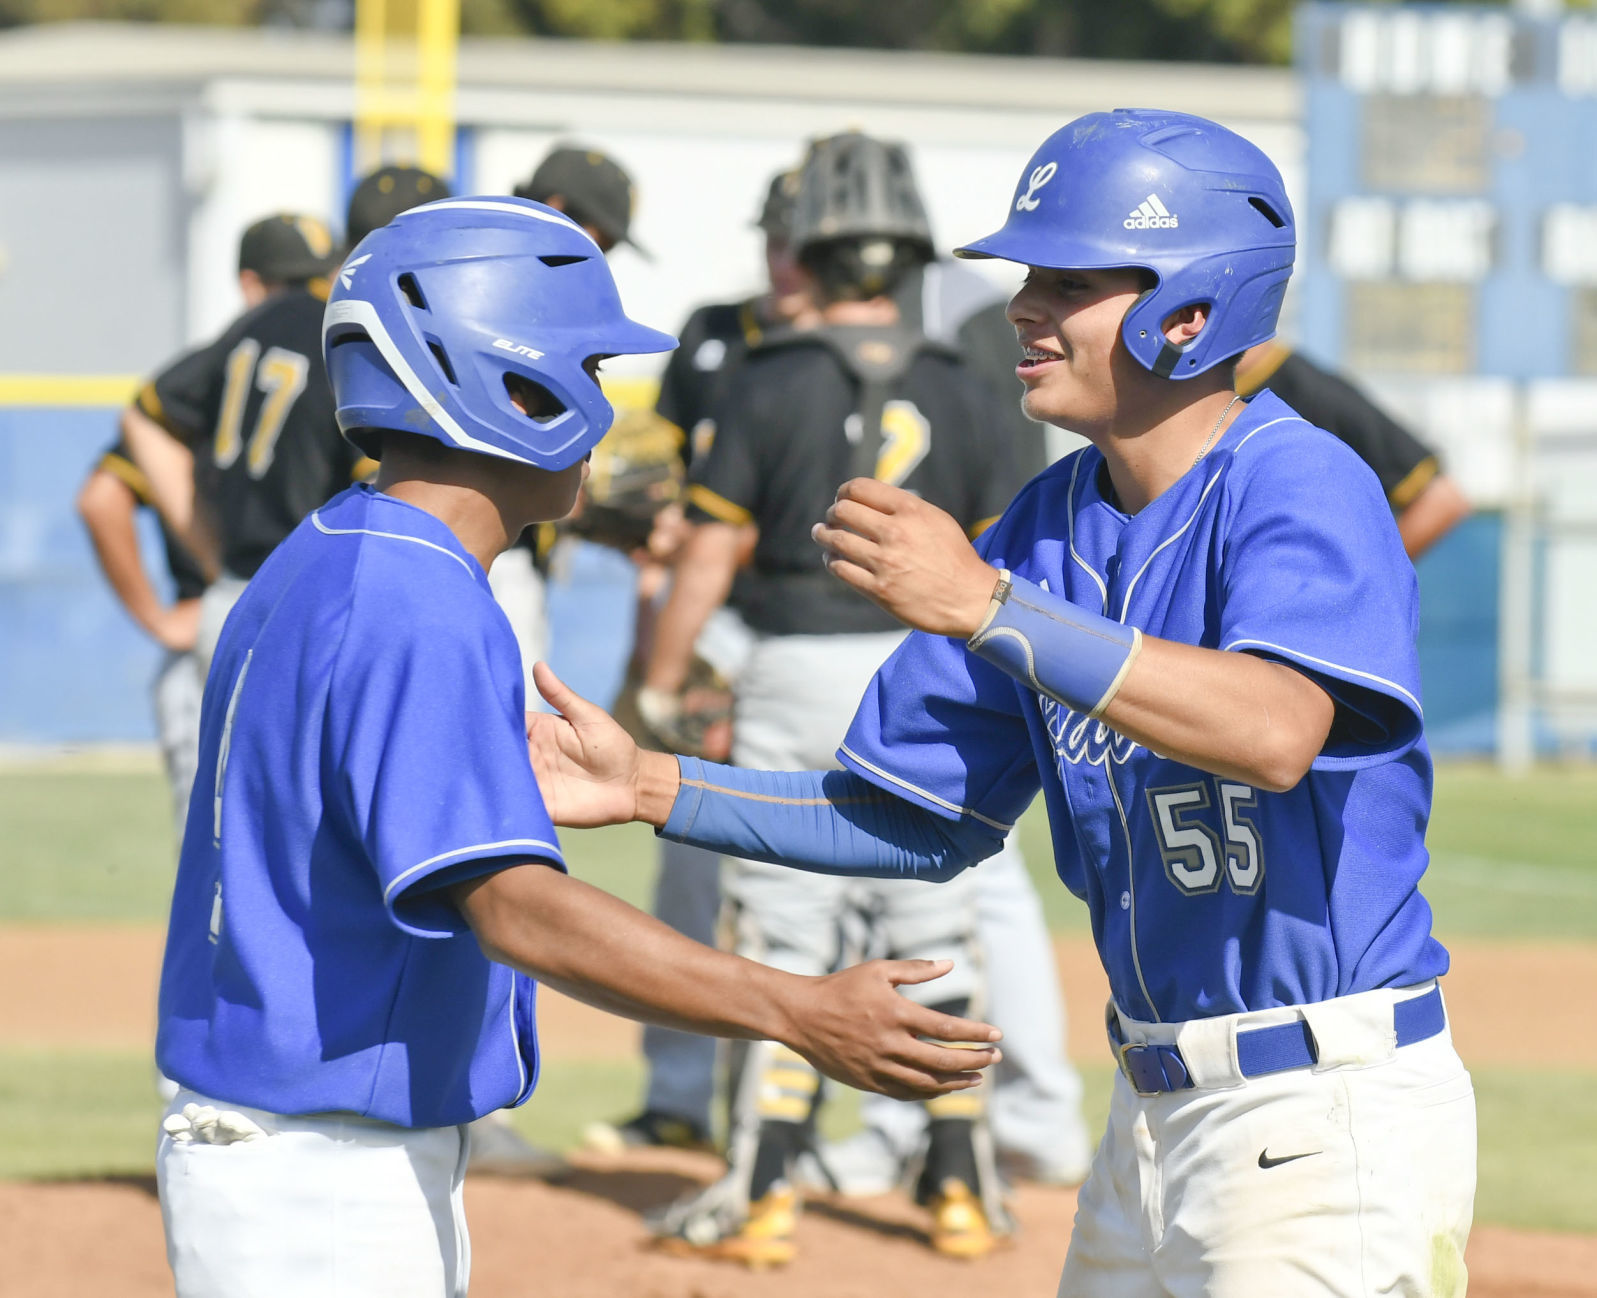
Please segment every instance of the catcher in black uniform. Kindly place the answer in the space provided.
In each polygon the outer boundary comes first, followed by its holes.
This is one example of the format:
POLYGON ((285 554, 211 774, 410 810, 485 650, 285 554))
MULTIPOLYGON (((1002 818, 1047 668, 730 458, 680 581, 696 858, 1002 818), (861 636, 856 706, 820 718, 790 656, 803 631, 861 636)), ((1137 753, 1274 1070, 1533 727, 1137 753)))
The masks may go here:
MULTIPOLYGON (((900 626, 831 578, 817 561, 810 530, 831 504, 839 482, 862 474, 905 486, 952 513, 974 535, 1006 506, 1021 483, 995 395, 954 353, 904 321, 891 293, 931 258, 930 232, 901 147, 851 133, 815 143, 802 171, 792 241, 811 282, 818 318, 814 327, 768 336, 726 375, 689 470, 688 517, 694 524, 658 627, 640 706, 651 725, 670 725, 650 710, 673 706, 699 629, 729 593, 748 527, 757 528, 752 564, 738 602, 756 642, 737 684, 732 759, 740 765, 794 769, 830 763, 859 691, 903 636, 900 626)), ((723 875, 739 951, 789 971, 827 972, 840 958, 839 923, 856 907, 868 911, 885 947, 900 956, 954 957, 957 967, 932 993, 949 1012, 967 1012, 981 998, 972 885, 842 881, 738 860, 723 875)), ((709 1190, 664 1212, 654 1226, 667 1250, 762 1265, 781 1264, 794 1255, 797 1198, 792 1165, 807 1139, 819 1078, 805 1061, 780 1048, 751 1046, 734 1093, 728 1175, 709 1190)), ((929 1102, 930 1140, 917 1197, 930 1208, 932 1246, 956 1257, 985 1254, 1008 1227, 977 1096, 929 1102)))

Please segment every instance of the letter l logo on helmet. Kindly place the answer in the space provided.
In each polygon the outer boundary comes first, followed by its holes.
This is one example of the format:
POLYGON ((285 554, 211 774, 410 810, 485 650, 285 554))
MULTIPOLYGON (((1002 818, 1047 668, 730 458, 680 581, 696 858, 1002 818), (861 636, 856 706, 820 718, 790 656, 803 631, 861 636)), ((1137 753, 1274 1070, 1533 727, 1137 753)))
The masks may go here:
POLYGON ((1015 211, 1035 211, 1040 205, 1040 200, 1035 197, 1036 192, 1050 181, 1057 174, 1058 167, 1056 162, 1052 161, 1034 168, 1030 174, 1028 188, 1015 202, 1015 211))

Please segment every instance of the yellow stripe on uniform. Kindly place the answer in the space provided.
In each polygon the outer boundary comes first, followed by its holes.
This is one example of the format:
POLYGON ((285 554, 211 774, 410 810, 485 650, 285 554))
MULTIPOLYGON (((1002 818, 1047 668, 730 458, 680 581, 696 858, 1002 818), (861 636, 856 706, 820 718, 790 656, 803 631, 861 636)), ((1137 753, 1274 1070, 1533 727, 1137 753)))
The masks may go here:
POLYGON ((1292 349, 1281 343, 1272 340, 1254 363, 1239 365, 1235 378, 1235 388, 1239 395, 1248 397, 1265 387, 1276 372, 1292 353, 1292 349))
POLYGON ((134 401, 139 410, 164 427, 166 423, 164 408, 153 382, 147 382, 140 388, 134 401))
POLYGON ((644 376, 620 376, 602 375, 600 379, 601 388, 606 398, 619 411, 652 411, 659 394, 659 383, 657 379, 644 376))
POLYGON ((0 406, 27 407, 119 407, 127 403, 138 386, 138 376, 125 375, 16 374, 0 374, 0 406))
POLYGON ((792 1065, 784 1067, 774 1064, 765 1071, 764 1080, 767 1085, 779 1087, 789 1092, 802 1093, 811 1093, 817 1088, 818 1076, 808 1064, 792 1065))
POLYGON ((102 457, 97 467, 117 478, 132 491, 142 504, 148 505, 150 501, 149 481, 143 472, 131 461, 117 454, 109 452, 102 457))
POLYGON ((977 1119, 985 1109, 983 1087, 951 1092, 927 1099, 924 1104, 928 1116, 933 1119, 977 1119))
POLYGON ((1396 485, 1389 494, 1389 502, 1393 508, 1400 511, 1408 507, 1431 483, 1440 472, 1440 464, 1435 456, 1428 456, 1412 469, 1409 474, 1396 485))
POLYGON ((796 1097, 779 1094, 767 1095, 762 1094, 757 1107, 758 1116, 762 1119, 769 1119, 792 1122, 803 1122, 808 1118, 812 1105, 811 1097, 796 1097))
POLYGON ((980 520, 966 529, 968 539, 975 540, 996 522, 999 516, 995 515, 980 520))
POLYGON ((705 513, 722 522, 742 527, 754 520, 750 511, 728 500, 701 484, 690 484, 687 491, 689 501, 705 513))

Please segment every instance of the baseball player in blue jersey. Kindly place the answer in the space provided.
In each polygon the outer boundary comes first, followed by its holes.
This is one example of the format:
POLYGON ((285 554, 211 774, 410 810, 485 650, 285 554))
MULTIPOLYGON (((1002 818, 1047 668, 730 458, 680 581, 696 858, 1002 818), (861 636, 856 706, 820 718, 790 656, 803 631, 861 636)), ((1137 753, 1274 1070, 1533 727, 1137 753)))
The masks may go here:
POLYGON ((971 1086, 996 1049, 955 1050, 939 1041, 991 1042, 997 1030, 912 1004, 895 987, 946 973, 947 962, 886 962, 822 979, 792 977, 699 945, 563 873, 561 852, 526 755, 523 685, 514 635, 489 590, 485 569, 531 523, 570 511, 590 452, 613 416, 594 377, 603 356, 667 350, 675 339, 627 319, 596 243, 566 216, 524 199, 476 198, 432 202, 371 233, 344 264, 327 309, 324 344, 341 430, 382 465, 376 487, 354 486, 317 509, 266 559, 226 621, 208 679, 201 720, 200 762, 177 879, 159 997, 158 1064, 182 1088, 166 1114, 156 1162, 169 1254, 179 1297, 464 1295, 470 1263, 460 1197, 471 1120, 529 1098, 538 1076, 532 976, 615 1012, 717 1036, 779 1039, 843 1081, 905 1095, 934 1095, 971 1086))
POLYGON ((1244 404, 1232 388, 1233 358, 1272 334, 1294 255, 1294 220, 1276 169, 1258 149, 1210 121, 1178 113, 1124 110, 1080 118, 1047 139, 1023 172, 1002 229, 959 250, 1028 267, 1008 312, 1020 338, 1026 412, 1084 434, 1091 444, 1036 477, 974 548, 939 510, 879 482, 850 480, 815 533, 833 574, 918 629, 872 680, 840 752, 844 772, 754 772, 641 753, 541 667, 540 687, 565 714, 533 725, 534 765, 556 821, 641 818, 700 846, 836 870, 942 878, 989 853, 1040 787, 1047 803, 1060 880, 1087 904, 1112 991, 1106 1026, 1119 1065, 1108 1128, 1083 1189, 1059 1293, 1096 1298, 1462 1294, 1475 1177, 1474 1094, 1451 1041, 1438 980, 1449 964, 1419 889, 1431 787, 1414 644, 1416 586, 1378 482, 1353 452, 1266 392, 1244 404))

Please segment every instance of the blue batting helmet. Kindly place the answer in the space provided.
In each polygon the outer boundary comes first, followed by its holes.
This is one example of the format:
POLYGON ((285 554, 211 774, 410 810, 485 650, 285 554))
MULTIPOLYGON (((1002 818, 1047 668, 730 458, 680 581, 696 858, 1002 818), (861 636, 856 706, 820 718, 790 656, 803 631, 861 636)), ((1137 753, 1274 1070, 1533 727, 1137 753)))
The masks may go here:
POLYGON ((362 239, 337 273, 324 319, 323 343, 340 429, 367 452, 376 447, 363 430, 398 430, 428 436, 450 446, 554 470, 569 467, 587 454, 609 428, 615 413, 583 363, 593 356, 661 352, 675 347, 676 338, 628 319, 600 249, 574 221, 543 204, 507 196, 449 198, 411 209, 362 239), (525 394, 529 383, 538 399, 525 413, 511 399, 512 384, 525 394))
POLYGON ((1117 110, 1081 117, 1050 136, 1034 154, 1015 189, 1003 229, 955 250, 958 257, 997 258, 1040 267, 1062 269, 1138 267, 1152 272, 1157 282, 1127 312, 1121 331, 1132 356, 1157 375, 1180 379, 1200 374, 1273 335, 1294 258, 1295 224, 1279 172, 1262 150, 1204 117, 1156 110, 1117 110), (1206 303, 1210 314, 1205 328, 1183 348, 1169 345, 1161 323, 1180 308, 1206 303))

